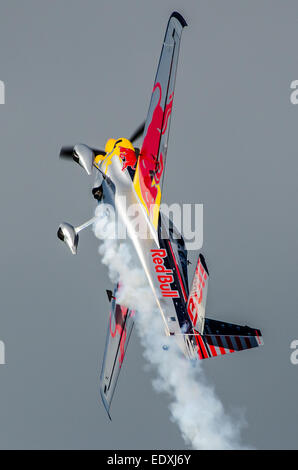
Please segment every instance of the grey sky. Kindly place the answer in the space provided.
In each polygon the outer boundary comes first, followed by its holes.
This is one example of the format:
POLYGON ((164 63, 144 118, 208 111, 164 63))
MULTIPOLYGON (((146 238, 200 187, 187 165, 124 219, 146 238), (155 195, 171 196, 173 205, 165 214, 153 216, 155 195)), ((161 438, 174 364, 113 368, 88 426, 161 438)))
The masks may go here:
POLYGON ((204 250, 210 274, 207 310, 210 317, 261 328, 266 346, 262 348, 204 362, 205 372, 227 409, 244 408, 248 425, 243 434, 243 442, 258 448, 297 448, 297 366, 290 364, 290 342, 298 338, 297 239, 297 144, 298 108, 290 103, 290 82, 298 78, 298 2, 217 0, 205 1, 87 1, 2 0, 0 22, 0 78, 6 84, 6 104, 0 106, 0 146, 2 169, 0 176, 2 230, 1 235, 1 287, 0 339, 6 343, 7 366, 0 366, 0 448, 183 448, 184 444, 175 425, 170 422, 167 397, 154 392, 150 382, 151 374, 145 371, 142 350, 136 337, 132 338, 112 408, 113 421, 109 423, 99 397, 98 383, 109 309, 105 289, 111 286, 97 253, 98 242, 90 231, 81 235, 78 257, 71 256, 56 237, 56 230, 62 219, 77 225, 91 216, 95 206, 90 194, 92 183, 79 167, 58 160, 59 146, 80 142, 101 147, 109 137, 128 136, 145 117, 168 17, 175 8, 184 15, 189 25, 183 32, 169 145, 164 194, 165 202, 196 202, 204 204, 204 250))

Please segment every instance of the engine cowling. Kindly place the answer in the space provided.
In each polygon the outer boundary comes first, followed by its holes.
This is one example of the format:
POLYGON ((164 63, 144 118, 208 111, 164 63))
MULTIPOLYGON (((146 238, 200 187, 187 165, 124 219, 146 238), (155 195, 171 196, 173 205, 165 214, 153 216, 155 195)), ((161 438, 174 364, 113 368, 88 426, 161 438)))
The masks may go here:
POLYGON ((95 158, 95 155, 105 155, 104 151, 92 148, 84 144, 79 143, 72 147, 65 146, 61 148, 60 153, 60 158, 65 159, 72 160, 76 162, 85 170, 88 175, 91 175, 94 162, 95 158))
POLYGON ((87 173, 89 175, 91 175, 92 171, 93 164, 95 156, 93 151, 91 148, 84 144, 77 144, 74 146, 73 153, 73 160, 79 164, 87 173))

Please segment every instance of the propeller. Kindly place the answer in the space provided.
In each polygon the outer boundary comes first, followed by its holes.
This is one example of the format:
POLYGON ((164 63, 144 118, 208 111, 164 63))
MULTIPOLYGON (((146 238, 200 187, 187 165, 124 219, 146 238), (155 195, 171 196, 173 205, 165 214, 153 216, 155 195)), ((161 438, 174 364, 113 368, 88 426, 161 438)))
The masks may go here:
POLYGON ((65 146, 61 148, 59 156, 60 156, 60 158, 68 159, 69 158, 73 158, 73 147, 65 146))
MULTIPOLYGON (((63 146, 60 151, 59 155, 61 159, 68 159, 68 160, 72 159, 78 163, 86 170, 88 174, 91 174, 91 168, 93 164, 93 159, 91 163, 91 159, 90 152, 94 153, 93 154, 93 158, 97 155, 106 155, 105 151, 98 149, 89 147, 83 144, 78 144, 74 146, 63 146)), ((145 120, 134 132, 131 136, 129 140, 133 143, 143 135, 145 127, 145 120)))
MULTIPOLYGON (((74 155, 74 145, 73 147, 69 146, 63 146, 60 151, 59 157, 63 159, 73 159, 74 155)), ((94 152, 95 156, 98 155, 106 155, 106 152, 102 150, 94 148, 92 148, 90 149, 94 152)))
POLYGON ((91 175, 92 169, 94 162, 95 155, 101 154, 102 155, 106 154, 104 151, 92 148, 89 147, 83 144, 77 144, 73 147, 62 147, 60 153, 60 158, 67 159, 72 159, 82 167, 86 171, 88 175, 91 175))
POLYGON ((130 140, 131 144, 132 143, 138 139, 140 137, 141 137, 144 132, 145 126, 145 120, 135 131, 131 136, 129 140, 130 140))

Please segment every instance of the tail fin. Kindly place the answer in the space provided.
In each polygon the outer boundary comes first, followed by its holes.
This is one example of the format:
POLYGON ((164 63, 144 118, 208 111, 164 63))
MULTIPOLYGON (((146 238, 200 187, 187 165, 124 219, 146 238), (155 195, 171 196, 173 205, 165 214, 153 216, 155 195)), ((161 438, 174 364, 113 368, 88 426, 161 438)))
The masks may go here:
POLYGON ((205 312, 207 296, 209 273, 204 256, 200 254, 196 268, 190 293, 187 304, 187 312, 192 323, 193 329, 184 335, 184 339, 189 357, 197 357, 201 359, 223 355, 237 351, 249 349, 263 345, 262 335, 260 330, 238 325, 205 318, 205 312))
POLYGON ((262 335, 260 330, 251 328, 247 326, 241 326, 229 323, 209 319, 205 319, 205 325, 204 334, 202 335, 195 331, 194 339, 192 342, 194 349, 200 359, 214 357, 261 346, 263 343, 262 335))
POLYGON ((194 275, 192 286, 188 300, 187 305, 187 311, 194 328, 201 334, 202 334, 204 330, 205 314, 208 286, 209 273, 207 267, 204 256, 200 253, 199 257, 194 275))

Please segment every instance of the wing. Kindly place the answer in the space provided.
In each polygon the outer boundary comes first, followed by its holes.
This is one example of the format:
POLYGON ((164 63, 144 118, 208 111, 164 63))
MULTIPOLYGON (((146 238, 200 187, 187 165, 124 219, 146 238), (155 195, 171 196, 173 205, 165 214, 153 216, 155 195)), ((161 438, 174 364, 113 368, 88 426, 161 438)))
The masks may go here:
POLYGON ((161 199, 161 190, 164 174, 171 115, 174 95, 175 81, 182 30, 186 23, 182 16, 178 13, 174 12, 169 19, 158 67, 145 126, 144 133, 144 138, 138 161, 136 172, 134 178, 134 187, 154 226, 157 230, 159 209, 161 199))
POLYGON ((123 362, 127 347, 133 327, 134 321, 134 312, 120 305, 116 301, 115 296, 118 286, 116 286, 111 306, 112 306, 109 318, 105 350, 101 374, 100 381, 100 390, 102 399, 105 407, 110 419, 110 408, 119 375, 123 362))

